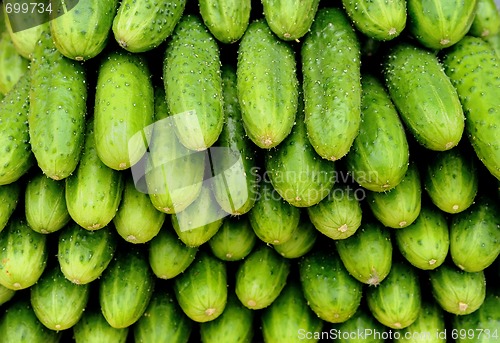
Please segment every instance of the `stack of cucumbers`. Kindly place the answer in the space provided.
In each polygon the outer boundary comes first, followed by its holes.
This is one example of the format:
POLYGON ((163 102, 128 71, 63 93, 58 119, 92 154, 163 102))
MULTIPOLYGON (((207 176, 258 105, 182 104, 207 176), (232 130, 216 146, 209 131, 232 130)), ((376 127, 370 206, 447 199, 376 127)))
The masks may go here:
POLYGON ((184 342, 222 343, 255 342, 278 343, 312 342, 500 342, 500 32, 500 12, 494 0, 102 0, 2 1, 0 20, 0 337, 1 343, 184 342))

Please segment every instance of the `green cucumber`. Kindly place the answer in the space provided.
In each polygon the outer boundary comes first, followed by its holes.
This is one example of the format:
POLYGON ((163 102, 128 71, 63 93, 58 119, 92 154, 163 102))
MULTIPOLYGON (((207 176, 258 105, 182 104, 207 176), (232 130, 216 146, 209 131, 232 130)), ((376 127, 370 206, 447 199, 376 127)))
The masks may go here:
POLYGON ((221 42, 227 44, 232 44, 239 40, 245 32, 249 24, 251 9, 251 0, 199 0, 199 11, 204 23, 216 39, 221 42))
POLYGON ((264 19, 259 19, 251 22, 242 38, 238 48, 237 75, 237 89, 245 131, 250 139, 260 148, 267 149, 277 146, 288 136, 294 123, 298 105, 298 82, 295 56, 291 46, 274 35, 264 19))
POLYGON ((13 214, 15 210, 20 199, 21 193, 21 186, 19 182, 15 182, 10 184, 0 186, 0 232, 6 227, 8 223, 10 218, 13 214))
POLYGON ((131 52, 136 53, 148 51, 157 47, 171 35, 182 16, 186 5, 187 0, 178 0, 172 1, 164 0, 158 1, 142 0, 138 1, 134 0, 125 0, 121 2, 112 24, 112 29, 115 39, 121 47, 131 52))
POLYGON ((16 291, 8 288, 2 285, 0 285, 0 306, 6 303, 13 298, 16 293, 16 291))
MULTIPOLYGON (((278 297, 269 307, 264 310, 261 317, 262 331, 264 342, 271 343, 292 342, 301 342, 304 340, 300 336, 300 332, 321 332, 323 327, 324 322, 314 313, 308 305, 302 291, 300 283, 296 280, 287 284, 278 297)), ((319 340, 306 340, 310 342, 316 342, 319 340)))
POLYGON ((208 242, 212 252, 219 259, 227 261, 233 261, 240 260, 246 257, 252 250, 257 241, 257 237, 254 232, 251 226, 247 216, 241 216, 236 218, 230 217, 226 218, 218 231, 208 242))
POLYGON ((153 123, 154 115, 154 96, 150 70, 144 56, 120 51, 114 51, 103 57, 99 68, 95 96, 94 119, 94 127, 96 139, 96 150, 99 157, 104 164, 113 169, 124 170, 137 163, 142 157, 146 151, 146 142, 150 140, 151 132, 146 128, 153 123))
POLYGON ((174 279, 174 286, 175 296, 184 313, 193 321, 201 323, 212 321, 219 317, 223 312, 226 306, 228 290, 227 289, 227 277, 226 266, 223 262, 206 252, 200 251, 195 261, 189 267, 186 271, 174 279))
POLYGON ((304 1, 298 0, 262 0, 263 12, 266 20, 273 33, 283 40, 295 40, 297 41, 305 35, 309 30, 313 22, 319 6, 319 0, 308 0, 304 1))
POLYGON ((149 266, 146 255, 142 250, 132 248, 117 254, 104 273, 99 282, 99 301, 103 315, 108 323, 115 328, 124 328, 133 324, 139 320, 145 311, 153 294, 155 282, 154 276, 149 266))
POLYGON ((418 275, 416 269, 404 262, 400 261, 395 261, 388 276, 379 286, 367 289, 366 296, 368 306, 372 314, 379 322, 388 327, 394 329, 402 329, 408 327, 416 321, 421 310, 421 290, 418 275))
POLYGON ((86 309, 78 322, 73 327, 73 335, 76 343, 100 343, 104 342, 125 343, 127 339, 129 328, 125 328, 117 329, 110 326, 102 314, 100 310, 86 309))
POLYGON ((87 305, 89 297, 89 285, 77 285, 66 279, 60 268, 56 265, 44 273, 36 284, 30 288, 30 297, 34 312, 39 320, 48 328, 55 331, 61 331, 72 327, 79 321, 87 305))
POLYGON ((0 284, 10 289, 15 290, 25 289, 30 287, 36 283, 42 274, 45 268, 48 256, 48 245, 46 235, 41 234, 34 231, 27 225, 24 219, 16 217, 11 219, 6 228, 0 234, 0 284))
POLYGON ((343 10, 336 8, 323 8, 318 11, 310 32, 303 41, 301 51, 306 124, 309 140, 316 151, 321 157, 333 161, 337 160, 346 155, 358 133, 361 120, 360 46, 356 34, 347 16, 343 10))
POLYGON ((371 74, 363 74, 361 82, 362 87, 361 110, 361 122, 359 133, 346 157, 347 168, 352 174, 355 181, 363 187, 371 191, 384 192, 393 188, 401 182, 408 168, 409 160, 409 148, 402 122, 395 107, 381 82, 371 74))
POLYGON ((500 63, 500 59, 488 43, 479 38, 467 36, 447 51, 443 61, 445 71, 456 88, 466 115, 466 133, 479 159, 496 178, 500 180, 500 143, 498 139, 500 127, 500 99, 496 90, 500 87, 500 80, 494 75, 500 63))
POLYGON ((291 268, 291 263, 268 246, 264 245, 260 245, 240 263, 236 272, 236 295, 243 305, 249 309, 256 310, 265 308, 272 304, 280 294, 284 287, 291 268))
POLYGON ((28 72, 29 61, 18 54, 11 39, 10 35, 6 31, 0 35, 0 93, 7 94, 13 87, 24 73, 28 72))
POLYGON ((442 49, 450 46, 456 43, 466 35, 474 21, 478 0, 465 1, 451 0, 430 0, 426 1, 418 0, 409 0, 407 5, 408 9, 409 32, 424 46, 431 49, 442 49))
POLYGON ((476 14, 473 21, 468 33, 473 36, 480 37, 487 37, 496 34, 500 32, 500 11, 497 4, 494 0, 477 0, 476 14))
POLYGON ((37 173, 29 180, 25 190, 24 199, 26 220, 30 227, 34 230, 41 233, 46 234, 60 230, 69 222, 71 218, 67 209, 65 197, 65 185, 64 181, 60 181, 54 180, 46 176, 41 173, 37 173))
POLYGON ((361 306, 352 317, 346 321, 341 323, 335 324, 332 327, 332 333, 331 338, 336 339, 340 342, 345 343, 384 343, 384 338, 388 333, 387 328, 377 321, 371 314, 369 310, 361 306))
POLYGON ((199 17, 194 15, 184 15, 177 25, 167 46, 163 67, 163 78, 169 112, 175 125, 177 135, 182 144, 192 150, 200 151, 205 150, 216 142, 222 130, 225 118, 223 104, 220 54, 218 45, 199 17))
POLYGON ((308 253, 313 247, 316 241, 318 236, 318 232, 313 225, 310 220, 306 217, 302 218, 297 227, 293 232, 291 238, 284 243, 280 244, 274 246, 274 249, 281 255, 286 258, 290 259, 294 258, 298 258, 308 253))
POLYGON ((87 230, 74 223, 69 223, 61 232, 58 239, 57 256, 61 271, 67 279, 76 284, 87 284, 99 278, 110 263, 117 247, 117 239, 113 228, 107 227, 100 230, 92 231, 87 230))
POLYGON ((354 315, 360 304, 362 295, 362 284, 352 277, 345 268, 339 257, 332 248, 326 249, 316 249, 301 258, 299 262, 299 272, 302 289, 305 298, 309 306, 316 314, 321 319, 330 323, 338 323, 345 322, 354 315))
POLYGON ((363 283, 374 286, 378 286, 388 275, 391 269, 393 248, 389 231, 376 221, 365 221, 355 234, 345 239, 335 241, 336 247, 341 260, 347 270, 354 278, 363 283), (356 250, 356 254, 351 253, 356 250))
POLYGON ((387 1, 371 1, 365 0, 361 1, 347 0, 342 0, 343 6, 356 28, 361 32, 367 36, 377 40, 384 41, 391 40, 399 36, 407 24, 407 4, 405 0, 387 1))
POLYGON ((425 49, 409 43, 401 42, 391 49, 384 62, 385 85, 408 130, 423 147, 432 150, 441 151, 448 150, 457 145, 461 138, 464 130, 464 113, 457 93, 450 80, 444 72, 442 66, 435 55, 425 49))
POLYGON ((412 342, 429 343, 446 343, 446 328, 444 312, 437 303, 426 300, 427 301, 422 301, 420 312, 415 322, 414 322, 409 326, 403 329, 396 331, 400 334, 394 339, 394 343, 412 342))
POLYGON ((103 51, 108 42, 108 38, 119 0, 78 0, 72 9, 68 11, 58 6, 58 10, 65 13, 57 13, 58 16, 50 21, 50 29, 57 49, 66 57, 79 61, 91 59, 103 51))
POLYGON ((487 37, 484 38, 484 40, 488 42, 494 49, 498 57, 500 58, 500 32, 495 35, 491 35, 487 37))

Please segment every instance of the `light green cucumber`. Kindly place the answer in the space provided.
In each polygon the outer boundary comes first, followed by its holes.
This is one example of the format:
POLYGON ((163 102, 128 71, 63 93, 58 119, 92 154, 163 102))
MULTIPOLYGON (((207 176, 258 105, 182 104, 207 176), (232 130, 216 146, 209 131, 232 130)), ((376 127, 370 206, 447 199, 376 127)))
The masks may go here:
POLYGON ((487 37, 496 34, 500 32, 500 11, 497 3, 493 0, 477 0, 476 14, 473 21, 468 33, 473 36, 480 37, 487 37))
POLYGON ((6 303, 13 298, 16 293, 16 291, 8 288, 2 285, 0 285, 0 305, 2 305, 6 303))
POLYGON ((247 216, 243 216, 239 217, 227 217, 218 231, 208 242, 212 252, 219 259, 227 261, 233 261, 240 260, 246 257, 252 250, 257 241, 257 237, 254 232, 247 216))
POLYGON ((24 73, 28 72, 29 61, 18 54, 18 53, 14 46, 10 36, 6 31, 0 35, 0 93, 7 94, 13 87, 24 73))
POLYGON ((420 312, 416 320, 409 326, 403 329, 396 331, 400 333, 394 340, 395 343, 411 342, 420 343, 446 343, 446 328, 444 312, 437 303, 427 300, 423 300, 421 306, 420 312))
POLYGON ((491 35, 489 36, 484 38, 494 49, 495 50, 498 57, 500 58, 500 32, 495 35, 491 35))
POLYGON ((219 41, 226 44, 232 44, 239 40, 245 32, 249 24, 251 9, 251 0, 199 0, 199 8, 200 14, 205 24, 215 38, 219 41))
POLYGON ((19 202, 22 190, 20 182, 16 182, 9 184, 0 186, 0 232, 6 227, 17 206, 19 202))
POLYGON ((106 342, 125 343, 127 339, 129 328, 125 328, 117 329, 110 326, 99 309, 86 309, 78 322, 72 328, 74 338, 76 343, 99 343, 106 342))
POLYGON ((292 234, 292 237, 284 243, 280 244, 274 246, 274 249, 281 255, 286 258, 290 259, 294 258, 298 258, 306 254, 313 249, 313 248, 318 236, 318 232, 313 225, 310 220, 308 220, 307 216, 304 216, 299 223, 299 224, 292 234))
POLYGON ((344 322, 332 325, 332 333, 331 338, 343 343, 384 343, 384 336, 388 334, 388 328, 384 326, 373 317, 369 310, 362 305, 351 318, 344 322), (365 335, 357 334, 359 332, 367 333, 365 335))

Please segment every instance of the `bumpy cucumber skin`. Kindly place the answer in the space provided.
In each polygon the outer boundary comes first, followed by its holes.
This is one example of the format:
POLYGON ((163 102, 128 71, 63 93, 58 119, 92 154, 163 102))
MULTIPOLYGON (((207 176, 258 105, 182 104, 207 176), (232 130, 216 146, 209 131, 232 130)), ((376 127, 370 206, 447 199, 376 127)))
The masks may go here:
POLYGON ((21 192, 21 185, 18 181, 7 185, 0 186, 0 233, 6 226, 10 218, 14 212, 16 208, 20 198, 21 192))
POLYGON ((303 219, 299 224, 297 228, 293 231, 292 236, 289 240, 284 243, 274 246, 275 250, 284 257, 289 259, 298 258, 305 255, 313 248, 315 243, 318 236, 318 232, 310 221, 303 219))
POLYGON ((431 336, 422 336, 422 339, 417 339, 417 341, 428 343, 446 343, 446 338, 439 334, 446 332, 445 318, 443 310, 435 302, 427 301, 422 301, 420 312, 417 319, 409 326, 401 330, 401 335, 394 338, 394 343, 414 342, 415 340, 409 337, 417 337, 423 333, 429 333, 431 336))
POLYGON ((319 4, 319 0, 262 0, 264 15, 269 26, 274 33, 282 40, 298 40, 306 34, 310 28, 317 12, 319 4))
POLYGON ((4 185, 12 183, 16 181, 29 170, 35 161, 29 141, 29 130, 27 122, 30 108, 29 101, 30 79, 30 73, 26 73, 0 103, 0 111, 2 114, 2 120, 0 123, 0 145, 2 149, 0 156, 0 185, 4 185))
POLYGON ((66 57, 79 61, 91 59, 103 51, 108 41, 109 34, 116 11, 119 0, 79 0, 71 10, 55 18, 50 21, 50 29, 57 49, 66 57))
POLYGON ((232 44, 239 40, 243 35, 249 24, 251 9, 251 0, 199 0, 199 11, 206 26, 217 40, 226 44, 232 44))
POLYGON ((0 93, 7 94, 13 87, 24 73, 28 72, 29 61, 18 54, 8 33, 6 32, 0 35, 0 93))
POLYGON ((385 83, 391 97, 408 129, 418 142, 427 149, 438 151, 448 150, 457 145, 461 138, 464 130, 464 113, 457 92, 444 72, 442 66, 435 55, 424 49, 408 43, 400 43, 393 48, 385 58, 384 67, 385 83))
POLYGON ((465 127, 466 133, 479 159, 493 175, 500 180, 500 142, 497 138, 500 134, 500 98, 497 93, 500 86, 500 79, 496 76, 500 63, 500 59, 488 43, 479 38, 466 36, 462 40, 446 51, 443 61, 444 69, 457 91, 466 116, 465 127), (482 68, 477 68, 478 64, 482 68))
POLYGON ((442 49, 450 46, 456 43, 465 36, 471 27, 476 14, 476 7, 478 0, 461 1, 451 0, 429 0, 425 1, 417 0, 409 0, 407 6, 408 6, 409 30, 416 39, 424 46, 431 49, 442 49))
POLYGON ((186 4, 186 0, 162 0, 158 1, 144 0, 125 0, 121 2, 116 15, 113 20, 112 29, 115 39, 121 47, 131 52, 136 53, 148 51, 158 46, 168 37, 172 34, 176 25, 182 17, 186 4))
POLYGON ((288 136, 292 129, 298 107, 298 81, 296 71, 296 60, 291 46, 274 35, 268 25, 262 18, 251 23, 243 36, 238 49, 237 74, 237 89, 245 130, 249 138, 259 147, 263 149, 269 149, 278 145, 288 136))
POLYGON ((380 81, 370 74, 364 74, 362 78, 361 122, 359 132, 346 158, 347 168, 352 173, 353 177, 360 185, 368 190, 382 192, 390 190, 399 184, 407 171, 409 162, 409 148, 402 122, 399 118, 397 111, 380 81))
POLYGON ((469 34, 476 37, 487 37, 496 34, 500 32, 500 11, 497 6, 495 0, 477 0, 477 6, 475 18, 469 31, 469 34))
POLYGON ((73 327, 74 338, 76 343, 99 343, 106 342, 125 343, 127 339, 129 328, 125 328, 117 329, 110 326, 102 314, 100 310, 86 309, 78 322, 73 327))
POLYGON ((84 140, 87 95, 86 72, 82 65, 63 56, 54 45, 52 36, 48 32, 44 32, 36 45, 31 65, 30 111, 28 117, 29 131, 31 147, 39 167, 49 177, 56 180, 64 179, 73 173, 79 161, 84 140))
POLYGON ((369 1, 365 0, 361 1, 347 0, 343 0, 342 3, 344 8, 357 29, 369 37, 382 41, 387 41, 398 37, 406 26, 407 20, 407 6, 406 1, 402 0, 390 1, 369 1))
POLYGON ((257 241, 257 237, 254 232, 246 215, 241 217, 227 217, 218 231, 208 242, 212 252, 219 259, 227 261, 233 261, 240 260, 246 257, 252 250, 257 241))
POLYGON ((361 120, 360 48, 358 40, 346 14, 343 10, 335 8, 325 8, 318 11, 310 32, 305 38, 301 49, 305 111, 305 119, 309 140, 316 151, 321 157, 333 161, 337 160, 346 155, 358 133, 361 120))
MULTIPOLYGON (((346 321, 338 324, 333 324, 332 326, 338 333, 345 332, 360 332, 356 330, 361 330, 361 332, 366 332, 370 329, 370 332, 377 332, 382 333, 388 329, 377 321, 366 308, 360 307, 352 317, 346 321)), ((351 337, 343 342, 350 343, 384 343, 384 338, 383 340, 382 335, 369 337, 363 336, 359 335, 361 336, 351 337)))
POLYGON ((500 32, 495 35, 491 35, 487 37, 484 38, 494 49, 496 53, 498 58, 500 58, 500 32))
POLYGON ((199 17, 192 15, 184 15, 174 30, 172 37, 167 46, 163 67, 163 77, 167 103, 171 115, 176 126, 176 132, 182 144, 192 150, 202 151, 213 145, 217 140, 222 130, 225 118, 223 104, 221 69, 221 64, 218 45, 199 17))

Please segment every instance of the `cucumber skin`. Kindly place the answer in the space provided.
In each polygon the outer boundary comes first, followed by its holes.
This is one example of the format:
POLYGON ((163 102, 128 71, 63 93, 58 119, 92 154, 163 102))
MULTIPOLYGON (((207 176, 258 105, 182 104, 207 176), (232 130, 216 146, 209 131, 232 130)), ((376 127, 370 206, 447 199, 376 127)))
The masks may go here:
POLYGON ((110 326, 102 314, 100 310, 86 309, 81 318, 72 329, 74 337, 76 343, 100 343, 104 342, 125 343, 127 339, 129 328, 116 329, 110 326))
POLYGON ((28 72, 29 62, 28 60, 19 55, 8 33, 6 31, 0 35, 0 93, 7 94, 17 82, 24 73, 28 72))
POLYGON ((20 182, 15 182, 10 184, 0 186, 0 232, 6 227, 8 223, 10 218, 13 214, 19 202, 21 194, 21 186, 20 182))
POLYGON ((251 252, 257 241, 257 237, 254 232, 246 215, 242 217, 229 217, 224 220, 222 225, 218 231, 208 242, 212 252, 215 256, 221 260, 228 261, 235 261, 243 259, 251 252))
POLYGON ((231 44, 237 42, 243 35, 249 24, 251 9, 251 0, 199 0, 199 7, 200 13, 205 24, 215 38, 219 41, 226 44, 231 44))
MULTIPOLYGON (((423 332, 432 333, 439 333, 446 332, 444 311, 435 302, 423 301, 420 313, 416 321, 409 326, 401 330, 401 336, 394 339, 394 343, 413 342, 414 340, 406 337, 417 337, 416 335, 423 332)), ((446 338, 440 337, 433 335, 434 336, 429 336, 423 339, 426 343, 446 343, 446 338)))
POLYGON ((333 8, 325 8, 318 11, 310 32, 304 40, 301 50, 304 98, 305 104, 305 119, 309 140, 316 151, 321 157, 333 161, 337 160, 346 155, 358 133, 361 119, 360 44, 346 14, 341 9, 333 8), (333 60, 330 56, 337 56, 333 60))
MULTIPOLYGON (((31 60, 36 46, 39 39, 42 33, 50 31, 50 24, 48 20, 42 24, 21 31, 13 32, 9 17, 5 10, 2 10, 3 13, 7 30, 10 35, 16 49, 18 53, 26 59, 31 60)), ((25 20, 31 20, 30 16, 23 16, 25 20)), ((45 12, 40 16, 44 16, 48 14, 48 12, 45 12)), ((34 14, 38 13, 35 10, 34 14)), ((4 6, 1 7, 4 9, 4 6)))
POLYGON ((500 11, 497 4, 494 0, 477 0, 477 4, 476 15, 469 31, 468 34, 477 37, 485 38, 500 33, 500 11))

